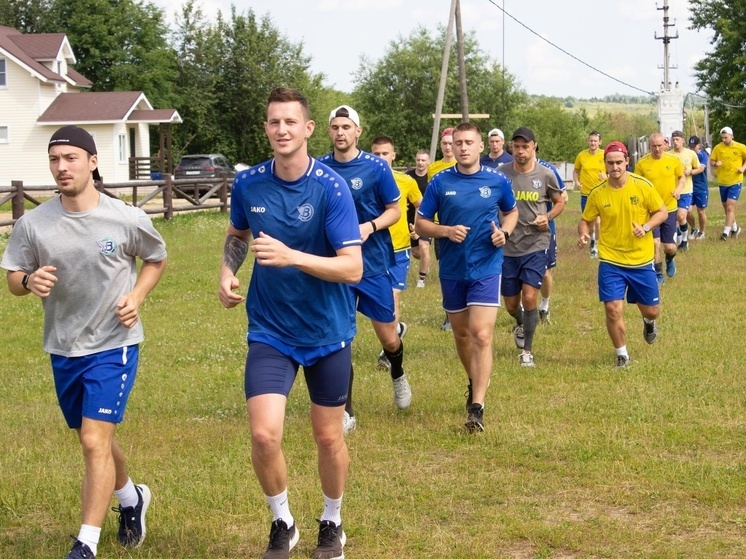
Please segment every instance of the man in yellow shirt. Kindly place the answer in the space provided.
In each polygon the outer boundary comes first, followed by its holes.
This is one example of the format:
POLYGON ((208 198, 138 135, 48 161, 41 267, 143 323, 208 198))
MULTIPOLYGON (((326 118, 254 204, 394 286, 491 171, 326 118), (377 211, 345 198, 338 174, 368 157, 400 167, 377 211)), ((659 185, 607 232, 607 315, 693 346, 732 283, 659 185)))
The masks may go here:
POLYGON ((669 277, 673 277, 676 272, 676 266, 674 260, 677 250, 677 246, 675 241, 678 200, 684 186, 684 178, 683 165, 679 159, 667 151, 667 144, 664 137, 659 131, 649 137, 650 153, 641 158, 635 166, 634 173, 648 179, 654 186, 666 206, 669 213, 668 218, 654 231, 655 247, 655 269, 658 283, 662 284, 664 280, 662 271, 661 244, 666 257, 666 272, 669 277))
POLYGON ((726 241, 730 235, 736 237, 741 233, 736 221, 735 214, 735 207, 741 192, 744 172, 746 171, 746 145, 733 140, 733 130, 729 127, 723 127, 720 132, 722 142, 714 147, 710 157, 710 163, 714 170, 720 189, 720 195, 725 213, 725 227, 720 239, 726 241))
MULTIPOLYGON (((588 137, 588 149, 581 151, 577 156, 574 164, 573 179, 576 188, 580 191, 581 197, 581 212, 584 210, 588 195, 594 186, 606 179, 606 174, 603 153, 601 149, 601 137, 598 132, 592 131, 588 137)), ((595 223, 593 229, 590 244, 590 254, 593 259, 599 255, 596 246, 596 242, 599 232, 599 224, 595 223)))
POLYGON ((678 250, 684 251, 688 250, 688 239, 689 229, 687 220, 693 197, 693 176, 697 175, 705 171, 706 167, 700 163, 697 154, 692 150, 685 146, 685 137, 683 131, 677 131, 672 132, 672 140, 673 148, 670 153, 677 157, 682 162, 685 180, 684 187, 678 200, 677 205, 677 221, 680 232, 680 241, 678 245, 678 250))
MULTIPOLYGON (((394 266, 389 268, 388 272, 392 282, 395 318, 397 322, 397 331, 400 338, 404 337, 407 331, 407 325, 400 320, 400 293, 407 289, 407 279, 410 265, 411 253, 411 241, 407 213, 407 201, 416 209, 420 206, 422 196, 415 180, 406 174, 393 169, 393 162, 396 156, 393 140, 387 136, 377 136, 371 144, 371 153, 385 161, 392 167, 394 178, 401 194, 399 201, 401 209, 401 218, 389 228, 391 235, 395 260, 394 266)), ((382 350, 379 356, 378 364, 380 368, 387 368, 391 365, 382 350)))
POLYGON ((604 303, 607 329, 616 351, 618 369, 626 368, 631 362, 626 345, 626 328, 623 316, 623 301, 626 294, 627 303, 636 303, 643 318, 643 337, 648 344, 655 343, 658 331, 655 321, 660 316, 660 303, 659 290, 652 264, 655 251, 651 231, 667 219, 668 211, 657 191, 651 183, 643 178, 627 172, 629 159, 626 147, 620 142, 610 142, 604 150, 605 166, 608 178, 590 192, 578 229, 578 246, 583 249, 590 241, 590 229, 596 219, 600 218, 598 284, 600 301, 604 303))

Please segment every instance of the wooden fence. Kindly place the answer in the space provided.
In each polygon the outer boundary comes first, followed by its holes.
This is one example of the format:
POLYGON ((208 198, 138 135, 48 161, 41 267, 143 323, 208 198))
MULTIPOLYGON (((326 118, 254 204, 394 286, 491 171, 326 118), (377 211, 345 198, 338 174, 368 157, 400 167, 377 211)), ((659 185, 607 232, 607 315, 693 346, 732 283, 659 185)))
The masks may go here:
MULTIPOLYGON (((233 182, 225 176, 214 179, 200 179, 198 183, 192 179, 174 180, 169 175, 162 180, 155 180, 107 184, 103 182, 96 182, 96 188, 102 193, 113 198, 122 199, 121 191, 130 196, 128 201, 125 197, 127 203, 140 208, 148 214, 163 214, 164 219, 171 219, 176 212, 210 209, 218 209, 222 212, 228 212, 230 205, 230 186, 233 182), (183 200, 183 204, 174 204, 174 198, 183 200), (162 204, 154 204, 160 197, 162 204)), ((45 198, 54 194, 57 186, 24 186, 22 181, 12 181, 10 187, 0 186, 0 206, 10 202, 12 218, 3 220, 4 215, 0 214, 0 227, 11 226, 25 213, 25 200, 37 206, 42 202, 39 198, 45 198)))

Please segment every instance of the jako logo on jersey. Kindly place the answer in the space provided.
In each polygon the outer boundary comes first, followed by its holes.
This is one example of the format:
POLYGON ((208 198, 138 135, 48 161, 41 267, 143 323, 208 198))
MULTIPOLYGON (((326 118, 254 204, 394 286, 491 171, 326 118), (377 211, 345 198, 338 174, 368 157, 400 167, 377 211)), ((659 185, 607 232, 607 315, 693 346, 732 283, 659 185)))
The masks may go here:
POLYGON ((115 240, 111 237, 105 237, 97 242, 101 254, 108 255, 113 254, 117 248, 117 244, 115 240))
POLYGON ((457 194, 456 191, 445 191, 445 196, 455 196, 457 194))
POLYGON ((363 186, 363 180, 360 178, 354 178, 350 181, 350 185, 352 189, 357 190, 361 189, 363 186))
POLYGON ((540 189, 542 185, 542 184, 541 180, 532 180, 532 187, 535 189, 540 189))
POLYGON ((491 189, 487 186, 483 186, 479 188, 480 196, 483 198, 489 198, 491 195, 491 189))
POLYGON ((303 204, 297 208, 299 213, 299 218, 302 222, 306 222, 310 221, 313 217, 314 213, 314 209, 312 205, 308 204, 303 204))
POLYGON ((515 199, 518 201, 528 201, 535 202, 539 201, 540 196, 538 192, 526 191, 519 191, 515 193, 515 199))
POLYGON ((111 415, 112 414, 112 410, 111 409, 103 408, 99 408, 98 413, 103 414, 111 415))
POLYGON ((257 206, 251 206, 250 208, 250 212, 255 213, 264 213, 266 212, 266 208, 265 207, 257 206))

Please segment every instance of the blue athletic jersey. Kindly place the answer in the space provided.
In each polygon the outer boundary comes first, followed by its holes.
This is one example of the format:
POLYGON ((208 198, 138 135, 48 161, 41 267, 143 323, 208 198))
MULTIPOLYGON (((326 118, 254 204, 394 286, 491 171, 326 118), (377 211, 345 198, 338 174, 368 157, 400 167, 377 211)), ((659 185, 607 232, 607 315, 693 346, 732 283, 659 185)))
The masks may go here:
MULTIPOLYGON (((334 160, 332 152, 324 156, 318 160, 329 166, 346 180, 352 194, 359 224, 365 223, 379 217, 385 210, 385 206, 398 201, 401 195, 394 178, 392 171, 387 162, 360 149, 358 156, 351 161, 342 163, 334 160)), ((395 262, 392 241, 388 228, 372 233, 362 247, 364 277, 385 273, 395 262)))
POLYGON ((503 151, 503 153, 495 159, 492 159, 488 153, 480 158, 480 164, 494 168, 496 168, 503 164, 512 162, 514 159, 512 155, 506 151, 503 151))
MULTIPOLYGON (((537 158, 538 163, 551 170, 554 174, 558 182, 561 191, 566 191, 566 186, 563 179, 554 165, 540 158, 537 158)), ((556 235, 556 226, 554 220, 549 222, 549 227, 552 235, 556 235)), ((547 209, 547 213, 550 212, 553 207, 553 202, 546 202, 547 209)))
POLYGON ((462 243, 455 243, 444 237, 439 239, 440 251, 440 278, 450 280, 474 281, 487 276, 502 274, 503 249, 494 247, 491 240, 491 221, 499 227, 499 211, 508 212, 515 208, 516 204, 510 180, 500 171, 484 166, 475 174, 466 175, 458 171, 457 165, 438 173, 429 184, 418 213, 431 221, 437 213, 439 224, 448 226, 463 225, 471 229, 462 243))
MULTIPOLYGON (((344 179, 324 165, 310 157, 306 174, 296 181, 287 183, 274 175, 274 158, 237 174, 232 187, 231 224, 238 230, 250 230, 255 238, 262 232, 282 242, 292 249, 324 257, 334 257, 337 249, 361 244, 359 229, 350 192, 344 179)), ((317 347, 349 340, 355 335, 355 312, 347 285, 322 280, 292 267, 280 268, 262 265, 255 261, 247 296, 246 306, 249 320, 248 339, 266 341, 268 336, 295 347, 317 347)))
POLYGON ((692 176, 693 186, 693 190, 698 191, 707 191, 709 186, 707 176, 707 170, 709 167, 709 156, 704 149, 700 149, 700 151, 696 152, 700 164, 705 165, 705 171, 699 174, 692 176))

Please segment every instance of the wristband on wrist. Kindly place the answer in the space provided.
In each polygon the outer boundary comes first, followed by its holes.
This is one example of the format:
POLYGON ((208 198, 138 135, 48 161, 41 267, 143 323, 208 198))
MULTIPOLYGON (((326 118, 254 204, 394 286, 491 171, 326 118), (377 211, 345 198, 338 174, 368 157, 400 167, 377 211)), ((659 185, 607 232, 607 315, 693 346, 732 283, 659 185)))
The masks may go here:
POLYGON ((377 230, 378 229, 374 221, 372 220, 371 219, 369 223, 371 224, 373 231, 374 234, 377 230))
POLYGON ((506 231, 504 229, 500 229, 500 231, 502 231, 505 237, 506 242, 508 239, 509 241, 510 234, 506 231))
POLYGON ((28 283, 30 276, 30 274, 25 274, 22 279, 21 282, 22 285, 25 290, 30 291, 30 288, 28 287, 28 283))

